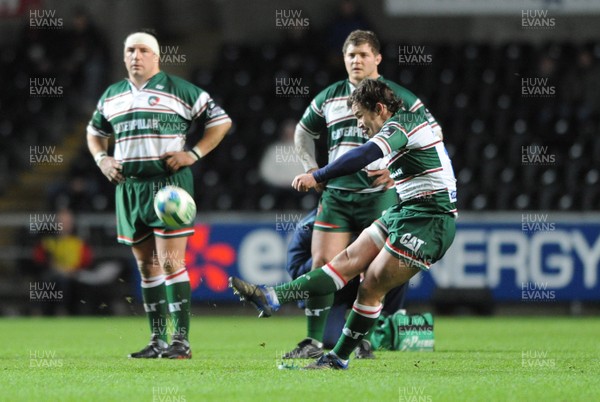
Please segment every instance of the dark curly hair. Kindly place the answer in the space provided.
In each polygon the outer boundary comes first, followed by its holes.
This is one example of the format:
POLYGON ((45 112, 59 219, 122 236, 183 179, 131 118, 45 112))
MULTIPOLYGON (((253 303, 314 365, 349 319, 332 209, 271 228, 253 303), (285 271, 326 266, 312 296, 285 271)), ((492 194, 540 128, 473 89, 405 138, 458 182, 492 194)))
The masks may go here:
POLYGON ((397 97, 391 88, 383 82, 379 80, 369 79, 364 79, 358 86, 348 99, 346 104, 351 108, 354 103, 361 105, 370 111, 375 111, 376 105, 378 102, 384 104, 391 113, 394 114, 403 107, 403 101, 397 97))

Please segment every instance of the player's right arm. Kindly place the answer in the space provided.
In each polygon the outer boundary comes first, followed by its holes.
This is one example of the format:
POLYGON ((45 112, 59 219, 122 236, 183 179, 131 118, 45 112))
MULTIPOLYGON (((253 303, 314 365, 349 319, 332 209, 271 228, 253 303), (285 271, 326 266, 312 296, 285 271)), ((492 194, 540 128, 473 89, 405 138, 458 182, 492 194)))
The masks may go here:
POLYGON ((326 98, 325 89, 315 97, 305 111, 302 117, 296 127, 294 138, 296 148, 305 172, 319 168, 316 161, 315 140, 320 137, 320 133, 326 131, 326 120, 324 115, 322 105, 326 98))
POLYGON ((112 157, 107 155, 110 136, 112 132, 112 126, 101 113, 102 103, 101 99, 87 127, 87 145, 90 152, 101 171, 111 183, 117 184, 125 180, 121 172, 123 166, 112 157))
POLYGON ((408 141, 408 136, 400 124, 396 122, 390 122, 385 124, 376 135, 364 144, 347 152, 336 160, 310 174, 304 174, 296 176, 291 186, 298 191, 307 191, 319 183, 356 172, 373 162, 388 155, 394 150, 401 149, 407 145, 408 141))
POLYGON ((309 132, 299 124, 296 127, 294 135, 294 142, 299 156, 305 172, 308 172, 319 167, 316 161, 315 139, 314 135, 309 132))
POLYGON ((329 164, 309 174, 304 174, 296 176, 293 181, 292 186, 298 191, 306 191, 325 181, 357 172, 366 166, 384 156, 379 146, 369 140, 368 142, 347 152, 329 164))
MULTIPOLYGON (((319 168, 316 158, 316 153, 315 140, 319 138, 321 132, 327 130, 326 121, 322 109, 322 105, 326 96, 324 90, 315 97, 305 111, 295 130, 294 139, 296 150, 306 173, 311 173, 319 168)), ((322 191, 326 185, 324 183, 316 187, 316 191, 322 191)))

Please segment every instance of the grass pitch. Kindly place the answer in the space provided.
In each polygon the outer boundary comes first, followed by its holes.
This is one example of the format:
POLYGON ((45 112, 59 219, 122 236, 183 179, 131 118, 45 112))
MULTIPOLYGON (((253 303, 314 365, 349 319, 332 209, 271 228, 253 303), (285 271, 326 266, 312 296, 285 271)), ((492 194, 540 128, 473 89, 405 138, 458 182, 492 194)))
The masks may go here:
POLYGON ((378 352, 376 361, 352 360, 348 371, 277 370, 280 354, 288 351, 304 334, 304 319, 300 317, 275 317, 261 320, 251 317, 230 316, 226 317, 195 317, 192 323, 191 338, 194 359, 188 361, 130 360, 125 355, 141 348, 147 341, 147 321, 140 318, 62 318, 0 319, 0 400, 15 401, 284 401, 590 401, 600 399, 600 318, 460 318, 436 317, 435 330, 436 352, 378 352))

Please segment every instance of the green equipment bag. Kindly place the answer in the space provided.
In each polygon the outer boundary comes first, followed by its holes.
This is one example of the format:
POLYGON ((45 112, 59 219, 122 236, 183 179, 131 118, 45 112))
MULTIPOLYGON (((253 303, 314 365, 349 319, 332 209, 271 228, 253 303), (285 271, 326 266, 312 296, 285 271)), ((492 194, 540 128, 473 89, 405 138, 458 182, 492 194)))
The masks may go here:
POLYGON ((434 346, 433 317, 431 313, 408 315, 402 310, 390 316, 379 317, 369 339, 373 349, 380 349, 407 351, 434 351, 434 346))

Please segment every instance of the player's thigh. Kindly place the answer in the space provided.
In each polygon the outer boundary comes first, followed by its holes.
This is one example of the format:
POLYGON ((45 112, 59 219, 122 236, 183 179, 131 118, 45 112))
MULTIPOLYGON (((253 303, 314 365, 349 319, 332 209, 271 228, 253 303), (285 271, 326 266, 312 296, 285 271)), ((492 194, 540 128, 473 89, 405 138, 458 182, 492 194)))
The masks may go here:
POLYGON ((357 239, 335 256, 327 265, 343 277, 346 283, 361 273, 365 271, 374 258, 378 255, 380 248, 374 241, 369 232, 365 229, 357 239))
POLYGON ((163 272, 156 258, 157 255, 155 242, 153 236, 151 236, 139 243, 133 244, 131 248, 139 270, 142 277, 145 278, 161 275, 163 272))
POLYGON ((416 274, 421 270, 418 267, 397 258, 384 248, 378 254, 374 259, 366 271, 365 276, 359 288, 358 295, 358 302, 362 304, 374 306, 379 304, 388 291, 407 282, 416 274))
POLYGON ((320 267, 333 259, 338 254, 348 246, 352 237, 352 233, 346 232, 327 232, 316 230, 313 231, 311 246, 311 252, 313 259, 313 269, 320 267))
POLYGON ((185 253, 188 237, 162 237, 156 236, 156 254, 158 259, 158 263, 166 274, 170 274, 175 272, 185 266, 185 253))

